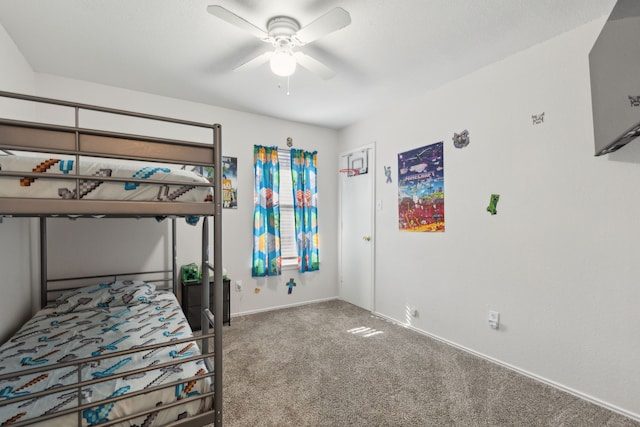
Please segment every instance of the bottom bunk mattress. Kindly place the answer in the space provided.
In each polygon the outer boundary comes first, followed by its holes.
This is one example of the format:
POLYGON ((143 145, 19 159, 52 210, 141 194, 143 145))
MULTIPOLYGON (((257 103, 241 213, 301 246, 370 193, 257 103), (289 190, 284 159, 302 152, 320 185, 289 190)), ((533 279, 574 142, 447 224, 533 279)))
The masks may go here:
MULTIPOLYGON (((192 337, 192 332, 173 293, 156 291, 153 285, 137 281, 119 281, 69 291, 58 298, 55 305, 42 309, 9 340, 0 347, 0 374, 7 378, 0 383, 0 424, 7 425, 28 420, 48 426, 92 425, 117 421, 124 417, 209 392, 212 384, 211 377, 195 378, 144 394, 134 395, 139 391, 188 378, 203 376, 208 372, 202 359, 178 362, 182 359, 200 355, 199 347, 194 341, 169 344, 174 341, 192 337), (41 397, 28 397, 36 393, 78 383, 79 379, 96 382, 81 387, 79 396, 77 387, 41 397), (55 412, 76 407, 80 404, 97 404, 80 411, 80 420, 77 413, 50 419, 41 418, 55 412), (114 352, 130 349, 136 349, 165 342, 166 346, 111 358, 100 358, 114 352), (102 399, 133 395, 117 402, 101 402, 102 399), (57 364, 76 361, 78 364, 44 370, 57 364), (20 373, 37 367, 39 372, 20 373), (145 372, 139 372, 143 368, 152 368, 145 372), (167 367, 168 362, 177 363, 167 367)), ((211 409, 211 398, 194 400, 127 420, 120 425, 159 426, 211 409)))

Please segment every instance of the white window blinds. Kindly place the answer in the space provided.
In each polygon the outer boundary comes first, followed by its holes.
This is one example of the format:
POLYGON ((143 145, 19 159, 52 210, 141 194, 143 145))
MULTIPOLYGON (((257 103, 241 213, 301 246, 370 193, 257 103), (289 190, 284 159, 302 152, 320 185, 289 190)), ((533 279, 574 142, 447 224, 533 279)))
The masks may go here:
POLYGON ((290 157, 290 150, 279 149, 278 154, 280 173, 279 202, 280 202, 280 223, 281 245, 282 267, 289 266, 297 266, 297 261, 298 255, 295 234, 294 199, 292 189, 291 162, 290 157))

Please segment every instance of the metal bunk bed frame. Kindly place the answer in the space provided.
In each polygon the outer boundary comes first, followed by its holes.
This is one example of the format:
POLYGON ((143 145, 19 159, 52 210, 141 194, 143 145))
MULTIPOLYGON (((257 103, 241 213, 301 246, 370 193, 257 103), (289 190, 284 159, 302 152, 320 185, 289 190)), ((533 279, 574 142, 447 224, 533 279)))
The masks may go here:
MULTIPOLYGON (((41 152, 76 156, 76 163, 83 156, 191 165, 214 168, 216 176, 212 184, 193 183, 189 185, 213 187, 213 203, 137 201, 108 201, 80 199, 80 180, 96 181, 96 177, 78 175, 54 175, 55 179, 75 180, 76 196, 71 200, 0 197, 0 217, 40 217, 41 305, 46 305, 48 280, 47 273, 47 257, 46 218, 52 216, 78 215, 116 217, 145 217, 172 216, 173 292, 177 293, 176 234, 175 216, 197 215, 203 217, 202 238, 202 338, 202 356, 209 354, 209 338, 213 338, 214 376, 213 410, 203 415, 196 415, 179 424, 193 426, 207 424, 222 426, 223 421, 222 352, 222 337, 223 315, 212 316, 209 305, 210 271, 213 275, 215 306, 212 313, 223 313, 223 290, 222 267, 214 270, 213 266, 222 266, 222 252, 221 125, 209 124, 22 94, 0 91, 0 97, 73 108, 75 115, 75 126, 67 126, 0 118, 0 151, 11 150, 41 152), (79 125, 79 112, 85 110, 207 129, 211 129, 213 136, 212 147, 204 144, 178 140, 83 128, 79 125), (209 216, 214 216, 213 264, 209 263, 209 216), (214 421, 208 418, 213 413, 214 421), (213 334, 209 333, 213 324, 213 334)), ((158 185, 175 184, 185 184, 164 180, 105 177, 99 177, 100 181, 121 183, 134 182, 158 185)), ((47 179, 40 173, 0 171, 0 177, 29 177, 47 179)))

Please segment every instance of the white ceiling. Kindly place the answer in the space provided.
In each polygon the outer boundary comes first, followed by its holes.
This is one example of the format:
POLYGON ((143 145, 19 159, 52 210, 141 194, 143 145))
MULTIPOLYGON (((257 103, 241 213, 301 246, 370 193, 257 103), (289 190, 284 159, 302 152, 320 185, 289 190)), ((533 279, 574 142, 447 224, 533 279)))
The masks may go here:
POLYGON ((421 93, 609 13, 616 0, 269 0, 1 0, 0 21, 35 71, 214 105, 333 128, 341 128, 364 118, 394 101, 421 93), (277 15, 287 15, 296 19, 303 27, 334 7, 340 6, 350 13, 352 24, 301 48, 306 53, 325 63, 338 74, 332 80, 323 80, 300 67, 290 79, 290 92, 287 96, 287 79, 273 76, 267 63, 253 70, 231 71, 267 46, 249 34, 207 13, 206 7, 215 4, 220 5, 264 29, 268 19, 277 15))

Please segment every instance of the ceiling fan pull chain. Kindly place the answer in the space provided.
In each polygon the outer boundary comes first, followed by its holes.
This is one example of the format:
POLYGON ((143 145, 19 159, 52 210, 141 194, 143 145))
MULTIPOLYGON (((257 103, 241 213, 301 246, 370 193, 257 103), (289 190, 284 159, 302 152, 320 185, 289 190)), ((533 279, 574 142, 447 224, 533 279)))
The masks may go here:
POLYGON ((291 95, 290 94, 290 76, 287 76, 287 96, 291 95))

